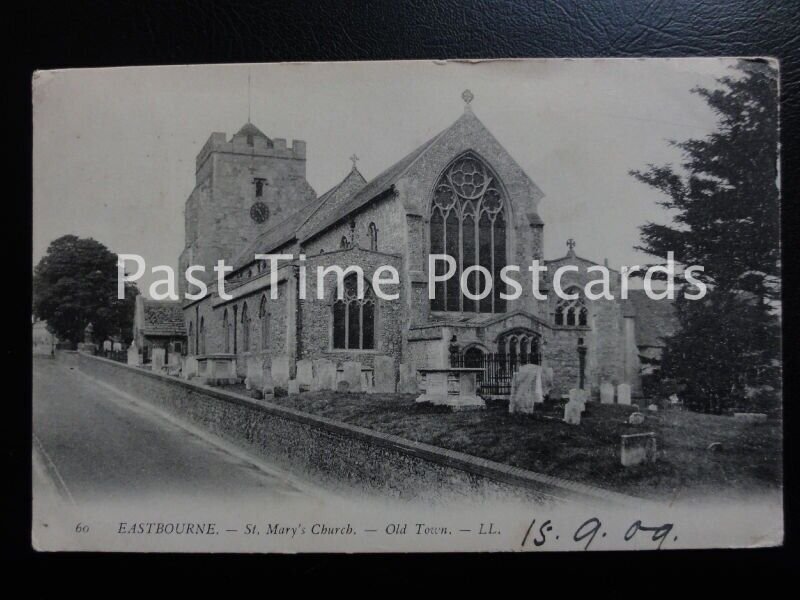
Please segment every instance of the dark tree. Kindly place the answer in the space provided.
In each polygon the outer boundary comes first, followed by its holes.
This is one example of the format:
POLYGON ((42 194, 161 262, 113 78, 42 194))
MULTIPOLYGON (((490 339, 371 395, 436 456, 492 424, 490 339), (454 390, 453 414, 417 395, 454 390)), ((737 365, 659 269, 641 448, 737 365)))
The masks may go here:
POLYGON ((125 300, 117 299, 117 256, 96 240, 79 238, 73 235, 65 235, 53 241, 49 246, 46 254, 35 267, 33 282, 33 310, 36 317, 47 321, 49 330, 57 336, 74 344, 83 341, 84 329, 92 323, 94 340, 100 342, 113 335, 119 335, 127 342, 131 339, 135 301, 138 289, 134 284, 126 283, 125 300))
MULTIPOLYGON (((778 146, 778 98, 777 73, 768 63, 758 60, 742 60, 731 75, 719 79, 714 89, 696 88, 692 91, 704 98, 719 117, 717 130, 705 138, 672 143, 682 150, 684 159, 679 167, 649 165, 647 171, 632 171, 632 176, 664 193, 661 205, 674 214, 671 225, 648 223, 641 227, 642 245, 637 248, 665 260, 671 250, 678 265, 702 265, 706 271, 694 275, 708 285, 708 293, 702 301, 684 298, 693 289, 683 286, 678 289, 676 307, 680 325, 678 332, 667 341, 660 375, 685 383, 690 403, 699 409, 719 412, 738 405, 752 390, 778 388, 780 376, 780 329, 778 313, 781 273, 779 235, 778 146)), ((679 275, 678 284, 685 283, 679 275)))

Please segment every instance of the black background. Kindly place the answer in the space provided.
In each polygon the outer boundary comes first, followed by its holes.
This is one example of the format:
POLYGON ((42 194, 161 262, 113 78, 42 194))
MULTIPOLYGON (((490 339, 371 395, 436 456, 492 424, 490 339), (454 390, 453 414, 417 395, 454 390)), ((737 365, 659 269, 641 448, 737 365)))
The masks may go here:
MULTIPOLYGON (((5 310, 5 322, 20 329, 5 336, 6 381, 18 391, 5 396, 3 451, 5 467, 4 555, 35 560, 36 568, 90 558, 98 565, 153 563, 152 558, 107 555, 39 556, 30 549, 30 443, 31 113, 30 80, 34 69, 170 64, 282 61, 536 57, 739 56, 774 56, 781 60, 783 240, 787 295, 785 345, 786 373, 796 373, 791 292, 795 290, 796 210, 800 68, 800 13, 797 2, 776 0, 642 1, 457 2, 452 0, 432 2, 333 2, 83 1, 4 7, 6 52, 7 126, 4 145, 13 160, 6 162, 6 180, 19 185, 18 191, 4 187, 8 263, 6 297, 14 299, 15 311, 5 310), (13 295, 8 282, 17 282, 13 295)), ((344 557, 250 557, 237 562, 255 568, 249 582, 278 593, 274 578, 303 573, 308 577, 288 580, 297 592, 317 574, 349 574, 351 580, 323 580, 332 595, 362 586, 367 575, 386 575, 385 584, 371 590, 382 595, 412 582, 409 573, 421 568, 450 582, 489 580, 488 567, 525 575, 529 583, 520 591, 526 595, 549 593, 552 581, 563 594, 580 580, 597 588, 634 593, 682 592, 692 572, 715 584, 753 578, 764 583, 765 570, 790 566, 795 557, 781 548, 727 552, 609 553, 593 553, 591 569, 584 555, 499 555, 476 557, 359 557, 357 562, 344 557), (632 574, 645 570, 656 575, 645 588, 632 588, 632 574), (557 561, 565 561, 573 575, 565 578, 550 571, 557 561)), ((793 380, 788 377, 785 398, 786 431, 787 546, 794 547, 793 505, 798 493, 792 467, 796 415, 793 380)), ((159 563, 177 573, 190 557, 161 557, 159 563)), ((204 573, 192 567, 184 581, 202 581, 204 573)), ((761 592, 778 592, 770 585, 761 592)))

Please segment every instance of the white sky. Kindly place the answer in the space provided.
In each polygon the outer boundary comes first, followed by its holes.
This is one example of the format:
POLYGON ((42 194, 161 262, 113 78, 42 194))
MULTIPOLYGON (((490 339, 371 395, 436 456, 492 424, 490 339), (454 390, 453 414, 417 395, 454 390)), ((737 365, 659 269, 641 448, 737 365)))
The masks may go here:
MULTIPOLYGON (((714 128, 715 118, 702 99, 688 92, 695 85, 710 86, 736 62, 732 59, 660 59, 588 60, 536 60, 472 63, 392 62, 223 65, 41 71, 34 79, 33 263, 37 263, 52 240, 66 233, 94 237, 115 252, 141 254, 149 265, 166 264, 175 267, 184 242, 183 206, 194 185, 195 157, 213 130, 234 133, 248 120, 248 71, 251 76, 251 121, 269 136, 307 141, 307 179, 319 196, 345 176, 351 165, 348 156, 357 153, 361 171, 368 180, 456 120, 463 110, 462 91, 467 87, 474 93, 473 111, 545 193, 538 210, 545 223, 545 257, 563 256, 566 238, 575 237, 577 254, 599 262, 608 257, 612 268, 649 261, 632 247, 638 243, 638 226, 650 220, 664 222, 668 215, 654 203, 659 195, 627 174, 650 163, 678 162, 679 156, 666 140, 704 136, 714 128)), ((145 277, 139 287, 144 291, 153 277, 145 277)))

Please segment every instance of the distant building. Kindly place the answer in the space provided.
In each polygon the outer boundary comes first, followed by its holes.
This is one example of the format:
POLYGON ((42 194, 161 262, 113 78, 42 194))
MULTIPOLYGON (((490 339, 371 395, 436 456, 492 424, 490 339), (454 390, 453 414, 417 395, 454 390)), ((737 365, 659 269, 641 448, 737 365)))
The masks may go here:
POLYGON ((32 325, 32 346, 34 355, 51 355, 54 351, 58 342, 55 335, 48 331, 46 321, 35 320, 32 325))
POLYGON ((186 329, 180 301, 159 301, 148 299, 139 294, 136 299, 134 321, 133 338, 137 347, 143 354, 145 361, 150 356, 153 348, 163 348, 168 352, 186 353, 186 329))

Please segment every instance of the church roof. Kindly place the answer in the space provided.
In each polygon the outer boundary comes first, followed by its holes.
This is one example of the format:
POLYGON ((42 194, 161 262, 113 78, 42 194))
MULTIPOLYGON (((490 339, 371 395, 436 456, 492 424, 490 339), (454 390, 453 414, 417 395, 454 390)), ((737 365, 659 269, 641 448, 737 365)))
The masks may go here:
POLYGON ((250 122, 245 123, 235 135, 236 136, 248 136, 261 137, 270 140, 263 132, 250 122))
POLYGON ((337 222, 346 218, 352 213, 365 205, 375 198, 389 191, 397 180, 442 136, 459 122, 464 115, 450 126, 433 137, 371 180, 355 194, 337 211, 311 230, 304 233, 302 241, 304 242, 320 234, 337 222))
POLYGON ((180 301, 161 300, 155 300, 143 298, 143 317, 144 321, 142 331, 144 335, 155 336, 186 336, 186 331, 183 315, 182 304, 180 301))
POLYGON ((234 262, 234 269, 238 269, 252 262, 256 253, 266 253, 276 249, 290 242, 295 239, 298 231, 304 224, 320 213, 325 214, 336 208, 337 202, 342 196, 347 197, 363 186, 366 182, 362 174, 354 167, 343 180, 314 201, 309 202, 258 236, 243 252, 239 254, 234 262))
POLYGON ((633 313, 636 318, 636 345, 640 347, 664 347, 664 338, 669 337, 677 331, 678 324, 674 301, 668 299, 656 300, 649 297, 642 288, 628 291, 628 298, 624 313, 629 314, 633 313))

